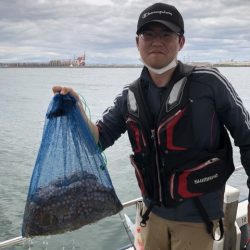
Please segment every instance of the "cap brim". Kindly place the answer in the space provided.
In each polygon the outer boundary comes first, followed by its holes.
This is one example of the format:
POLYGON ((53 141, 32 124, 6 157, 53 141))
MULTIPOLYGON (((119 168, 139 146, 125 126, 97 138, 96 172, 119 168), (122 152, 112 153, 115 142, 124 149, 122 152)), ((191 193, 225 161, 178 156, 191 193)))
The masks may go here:
POLYGON ((174 24, 166 21, 160 20, 150 20, 150 21, 145 23, 138 29, 136 33, 138 34, 144 26, 150 23, 156 22, 159 23, 163 24, 165 26, 171 30, 176 33, 182 33, 180 28, 174 24))

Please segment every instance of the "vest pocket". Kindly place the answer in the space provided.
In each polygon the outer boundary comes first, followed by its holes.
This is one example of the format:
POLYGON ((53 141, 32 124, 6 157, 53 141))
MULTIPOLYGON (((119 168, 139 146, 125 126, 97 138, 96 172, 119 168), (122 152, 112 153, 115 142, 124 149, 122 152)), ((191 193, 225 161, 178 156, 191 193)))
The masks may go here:
POLYGON ((180 201, 186 199, 200 196, 204 194, 216 191, 223 187, 233 171, 233 166, 231 167, 223 160, 219 158, 214 157, 192 167, 187 165, 186 168, 176 169, 171 175, 169 180, 169 184, 170 194, 172 199, 180 201))

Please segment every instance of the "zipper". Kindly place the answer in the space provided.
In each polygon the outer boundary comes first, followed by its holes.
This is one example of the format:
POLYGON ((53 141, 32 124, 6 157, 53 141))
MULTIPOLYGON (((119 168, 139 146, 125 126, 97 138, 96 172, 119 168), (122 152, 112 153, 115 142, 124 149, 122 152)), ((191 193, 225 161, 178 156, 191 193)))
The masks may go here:
MULTIPOLYGON (((140 84, 139 91, 141 98, 143 104, 145 108, 145 117, 148 122, 144 125, 147 127, 146 131, 151 131, 151 135, 149 135, 154 142, 154 145, 156 157, 156 166, 157 176, 159 188, 159 200, 161 204, 162 202, 162 189, 160 175, 159 163, 159 159, 157 143, 157 133, 154 131, 156 130, 151 128, 153 127, 155 128, 154 123, 150 117, 154 115, 151 114, 151 112, 146 112, 151 110, 150 109, 147 102, 145 101, 143 92, 140 84)), ((152 151, 152 148, 149 144, 150 148, 150 151, 152 151)))
MULTIPOLYGON (((167 119, 161 127, 161 124, 157 131, 153 130, 151 130, 152 135, 152 139, 154 139, 156 154, 156 162, 158 179, 159 187, 159 199, 162 204, 163 199, 162 198, 162 188, 160 176, 160 168, 158 148, 158 145, 160 145, 160 136, 158 136, 158 134, 163 125, 165 124, 175 117, 175 115, 178 115, 181 110, 179 110, 179 111, 175 113, 176 114, 172 116, 167 119)), ((165 98, 162 101, 160 106, 161 106, 160 110, 159 110, 158 114, 155 118, 155 128, 159 127, 156 125, 159 124, 160 124, 160 118, 163 111, 165 107, 164 103, 166 103, 167 99, 168 99, 174 85, 175 81, 174 82, 173 79, 168 83, 169 86, 165 94, 165 98)))
POLYGON ((174 182, 175 174, 173 174, 170 178, 170 195, 173 200, 174 198, 173 192, 174 188, 174 182))
POLYGON ((219 158, 214 158, 210 159, 203 163, 191 169, 184 170, 184 172, 192 172, 203 168, 220 160, 219 158))
POLYGON ((165 97, 162 103, 161 102, 161 107, 156 117, 155 122, 152 123, 150 117, 150 113, 147 112, 147 110, 149 111, 150 109, 147 102, 145 101, 143 92, 140 84, 139 89, 139 91, 141 98, 143 104, 145 108, 145 118, 149 121, 145 125, 149 130, 146 129, 146 131, 151 131, 151 138, 154 142, 155 151, 156 159, 156 164, 157 176, 159 188, 159 200, 161 204, 163 200, 162 197, 162 188, 160 174, 160 166, 158 148, 158 143, 157 132, 156 130, 157 126, 156 126, 159 122, 160 115, 163 111, 164 107, 166 107, 162 104, 167 102, 166 101, 170 94, 175 82, 177 82, 172 80, 169 83, 169 87, 166 94, 165 93, 165 97), (154 129, 151 128, 154 127, 154 129))
POLYGON ((159 200, 161 204, 162 202, 162 189, 160 175, 159 160, 158 152, 157 141, 156 134, 154 129, 152 129, 151 132, 151 137, 154 142, 156 153, 155 151, 156 157, 156 161, 157 175, 159 187, 159 200))

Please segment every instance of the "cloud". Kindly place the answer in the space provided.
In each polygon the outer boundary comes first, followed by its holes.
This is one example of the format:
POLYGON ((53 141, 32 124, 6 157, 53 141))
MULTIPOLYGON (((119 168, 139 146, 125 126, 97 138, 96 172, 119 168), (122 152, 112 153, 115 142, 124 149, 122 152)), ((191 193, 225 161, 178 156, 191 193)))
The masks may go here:
MULTIPOLYGON (((0 62, 13 61, 46 61, 54 59, 63 59, 86 53, 87 57, 87 63, 120 63, 138 63, 138 54, 135 44, 135 35, 138 16, 142 10, 153 2, 146 0, 95 0, 91 1, 83 0, 70 1, 66 0, 55 1, 43 0, 36 1, 30 0, 1 2, 0 15, 0 62)), ((246 0, 237 1, 233 0, 202 1, 196 0, 177 0, 168 2, 175 5, 183 15, 185 22, 186 45, 180 55, 180 59, 187 58, 202 61, 212 60, 237 58, 239 60, 250 60, 250 50, 248 42, 250 38, 249 26, 250 22, 250 1, 246 0)))

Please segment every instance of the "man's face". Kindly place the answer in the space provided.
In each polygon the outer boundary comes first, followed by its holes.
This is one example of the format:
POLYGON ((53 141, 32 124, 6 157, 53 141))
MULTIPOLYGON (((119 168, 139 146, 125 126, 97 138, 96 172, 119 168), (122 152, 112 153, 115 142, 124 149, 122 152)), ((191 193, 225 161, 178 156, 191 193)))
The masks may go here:
POLYGON ((137 47, 144 62, 150 66, 157 69, 161 68, 167 65, 175 58, 176 58, 178 53, 182 48, 185 42, 184 36, 180 36, 170 30, 165 26, 161 24, 156 23, 152 23, 145 27, 136 39, 137 47))

